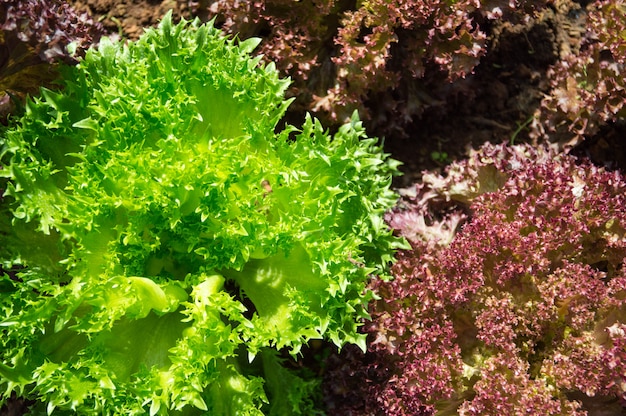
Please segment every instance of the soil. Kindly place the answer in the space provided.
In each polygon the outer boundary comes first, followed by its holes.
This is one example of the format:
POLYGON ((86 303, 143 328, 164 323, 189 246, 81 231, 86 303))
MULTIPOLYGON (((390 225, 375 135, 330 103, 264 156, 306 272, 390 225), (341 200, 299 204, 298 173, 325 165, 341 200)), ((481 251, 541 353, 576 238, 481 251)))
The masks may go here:
POLYGON ((144 27, 156 26, 167 11, 173 10, 174 16, 178 17, 182 16, 186 18, 190 18, 189 5, 189 1, 181 0, 81 0, 73 1, 68 1, 77 11, 86 11, 96 19, 102 23, 107 31, 112 34, 118 34, 129 39, 136 39, 141 35, 144 27))

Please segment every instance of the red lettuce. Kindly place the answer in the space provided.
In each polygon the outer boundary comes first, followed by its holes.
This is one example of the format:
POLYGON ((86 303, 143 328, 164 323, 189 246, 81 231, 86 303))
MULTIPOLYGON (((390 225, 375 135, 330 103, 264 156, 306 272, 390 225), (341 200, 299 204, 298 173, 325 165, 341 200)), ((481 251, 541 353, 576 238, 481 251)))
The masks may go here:
POLYGON ((0 0, 0 112, 6 113, 11 111, 11 96, 37 93, 40 86, 45 85, 49 86, 58 76, 55 67, 55 63, 75 64, 89 46, 98 41, 103 32, 102 26, 86 14, 79 14, 69 4, 59 0, 0 0))
POLYGON ((369 350, 365 356, 354 350, 332 358, 326 381, 328 406, 338 414, 370 414, 407 415, 424 414, 501 415, 506 414, 583 415, 599 406, 610 412, 619 413, 626 398, 626 272, 623 267, 626 254, 626 180, 621 173, 604 170, 587 162, 543 148, 486 146, 463 162, 453 164, 445 176, 426 174, 422 183, 407 191, 400 206, 388 215, 388 222, 410 241, 413 249, 399 252, 392 282, 375 281, 372 286, 381 298, 372 305, 372 322, 365 327, 370 337, 369 350))
POLYGON ((605 126, 624 122, 626 114, 626 82, 624 76, 626 68, 626 3, 622 0, 598 0, 589 4, 586 16, 585 36, 579 51, 573 51, 552 66, 548 74, 551 91, 543 100, 533 123, 532 135, 537 138, 547 138, 564 146, 573 146, 596 134, 605 126))
POLYGON ((432 91, 449 89, 450 82, 471 74, 487 52, 488 32, 498 21, 513 24, 530 19, 548 4, 545 0, 491 1, 460 0, 454 1, 377 0, 364 2, 325 0, 319 1, 307 0, 295 2, 283 0, 255 1, 220 0, 199 3, 193 11, 215 17, 225 30, 243 37, 258 36, 263 38, 261 48, 266 60, 274 62, 282 73, 291 77, 294 82, 288 93, 297 98, 291 110, 310 110, 327 123, 336 124, 348 119, 356 108, 369 125, 384 134, 407 135, 407 126, 438 100, 432 91), (210 3, 208 7, 200 7, 204 3, 210 3))

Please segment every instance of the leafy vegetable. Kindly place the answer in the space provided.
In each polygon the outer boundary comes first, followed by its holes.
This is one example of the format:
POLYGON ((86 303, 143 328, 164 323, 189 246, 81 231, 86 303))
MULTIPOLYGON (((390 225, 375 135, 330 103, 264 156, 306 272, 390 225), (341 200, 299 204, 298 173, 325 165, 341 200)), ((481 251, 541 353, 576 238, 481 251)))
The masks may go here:
POLYGON ((64 89, 57 93, 43 88, 41 97, 28 102, 24 118, 2 138, 6 191, 2 205, 3 217, 0 252, 6 274, 1 281, 2 301, 0 384, 3 402, 13 392, 38 401, 37 410, 65 409, 85 414, 168 414, 171 409, 187 413, 204 410, 211 414, 310 414, 315 381, 302 379, 282 366, 283 350, 295 356, 309 339, 326 338, 340 346, 349 341, 364 347, 364 336, 356 332, 372 294, 365 287, 371 276, 382 276, 401 240, 393 237, 381 217, 396 201, 388 186, 398 164, 381 152, 374 139, 367 138, 356 115, 331 138, 318 122, 308 117, 301 129, 289 126, 277 132, 277 125, 289 102, 282 98, 289 81, 279 79, 275 68, 248 56, 259 41, 225 39, 214 26, 184 21, 174 26, 168 14, 157 29, 149 29, 136 43, 115 43, 105 38, 77 67, 64 67, 64 89))
POLYGON ((534 139, 548 139, 564 147, 572 147, 595 135, 607 126, 623 124, 626 114, 626 83, 623 75, 626 65, 626 6, 622 0, 615 1, 597 0, 588 5, 586 14, 579 13, 584 20, 584 36, 580 51, 568 54, 548 70, 551 91, 543 99, 540 107, 536 112, 532 127, 532 135, 534 139))
POLYGON ((585 415, 600 407, 607 414, 621 414, 626 400, 626 314, 626 277, 624 267, 626 255, 626 180, 621 172, 610 172, 543 147, 486 145, 467 160, 451 165, 446 176, 430 173, 405 195, 398 208, 389 214, 388 222, 411 241, 412 250, 401 251, 392 270, 395 280, 372 283, 381 299, 374 302, 367 330, 372 340, 366 355, 354 351, 332 360, 325 389, 329 406, 338 414, 437 415, 585 415))

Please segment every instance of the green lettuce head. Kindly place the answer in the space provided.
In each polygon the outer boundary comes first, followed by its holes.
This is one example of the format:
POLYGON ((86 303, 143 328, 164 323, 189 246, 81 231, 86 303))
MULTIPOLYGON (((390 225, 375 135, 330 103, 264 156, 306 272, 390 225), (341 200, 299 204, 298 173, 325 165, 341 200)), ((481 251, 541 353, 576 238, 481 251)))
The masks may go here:
POLYGON ((289 81, 280 79, 274 67, 248 55, 259 41, 226 39, 214 26, 185 21, 173 26, 169 14, 157 29, 150 29, 134 44, 104 40, 75 67, 65 67, 61 93, 42 89, 42 96, 27 103, 25 116, 1 137, 3 195, 0 220, 1 292, 0 405, 13 394, 34 400, 37 411, 70 411, 82 414, 249 414, 308 414, 316 381, 300 378, 282 365, 285 351, 295 356, 310 339, 326 339, 341 347, 345 342, 365 345, 357 329, 371 295, 364 287, 372 276, 384 277, 395 248, 402 245, 383 223, 382 216, 396 201, 388 186, 398 167, 364 131, 356 116, 331 137, 316 120, 307 117, 302 127, 276 128, 290 101, 283 98, 289 81))

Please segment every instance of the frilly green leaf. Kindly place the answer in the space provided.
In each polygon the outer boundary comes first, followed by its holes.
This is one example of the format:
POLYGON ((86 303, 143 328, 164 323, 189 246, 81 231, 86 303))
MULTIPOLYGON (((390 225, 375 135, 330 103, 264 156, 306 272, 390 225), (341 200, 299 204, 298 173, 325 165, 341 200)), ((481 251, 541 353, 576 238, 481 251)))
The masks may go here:
POLYGON ((291 100, 283 98, 289 81, 279 77, 275 68, 249 56, 259 40, 239 42, 198 21, 173 24, 169 13, 157 29, 148 29, 138 41, 125 43, 105 39, 75 67, 63 69, 63 90, 29 101, 25 116, 1 138, 4 181, 8 181, 0 210, 10 221, 0 223, 0 251, 3 265, 13 276, 4 280, 0 307, 5 316, 0 344, 0 404, 14 393, 35 401, 33 412, 65 411, 86 414, 162 414, 201 411, 214 415, 311 414, 317 380, 288 370, 278 358, 280 349, 296 357, 310 339, 328 339, 338 345, 365 340, 357 331, 371 297, 365 286, 372 277, 384 276, 398 241, 380 220, 397 199, 388 187, 398 164, 388 159, 374 139, 367 138, 357 115, 333 137, 308 115, 302 128, 276 128, 291 100))

